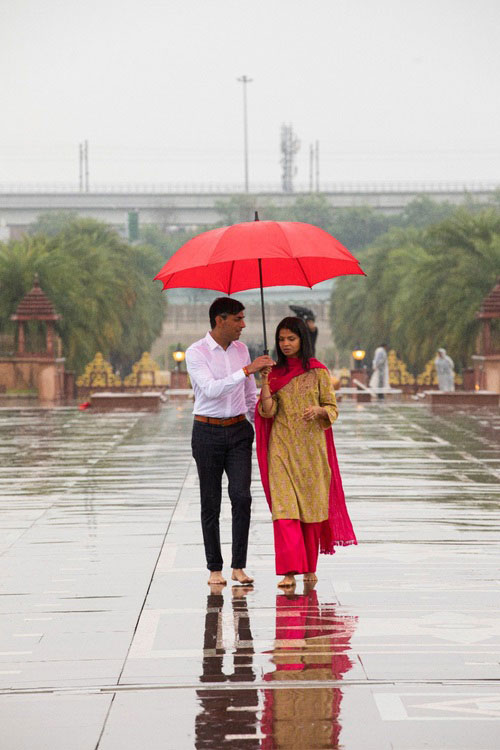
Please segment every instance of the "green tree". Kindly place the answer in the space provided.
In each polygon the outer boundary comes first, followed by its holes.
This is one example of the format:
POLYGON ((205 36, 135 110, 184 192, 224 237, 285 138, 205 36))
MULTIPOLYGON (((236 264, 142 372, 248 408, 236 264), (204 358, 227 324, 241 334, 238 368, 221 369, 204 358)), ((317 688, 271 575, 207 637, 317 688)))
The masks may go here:
POLYGON ((461 366, 465 365, 474 351, 480 324, 475 315, 483 299, 494 285, 500 264, 500 212, 491 209, 474 213, 463 208, 457 210, 447 219, 424 229, 393 229, 360 255, 361 264, 367 275, 366 279, 355 277, 338 279, 335 284, 331 302, 332 329, 339 349, 345 353, 358 340, 370 353, 383 340, 387 340, 415 372, 420 371, 439 346, 444 346, 461 366))
POLYGON ((312 224, 332 233, 335 222, 335 211, 324 194, 316 193, 298 196, 293 205, 289 208, 284 210, 286 220, 303 222, 312 224))
POLYGON ((436 202, 426 195, 422 195, 409 202, 393 223, 405 227, 410 227, 423 228, 439 222, 451 216, 457 208, 446 202, 436 202))
MULTIPOLYGON (((429 306, 429 313, 426 317, 420 312, 408 320, 408 330, 413 339, 418 342, 421 359, 427 361, 438 346, 445 346, 459 363, 465 365, 475 349, 480 323, 475 316, 483 299, 494 285, 500 265, 500 212, 491 209, 475 213, 459 208, 452 218, 430 228, 426 234, 427 250, 418 268, 419 285, 429 306)), ((409 302, 416 308, 419 297, 417 289, 413 289, 409 302)))
POLYGON ((337 209, 335 213, 335 225, 333 228, 332 234, 349 249, 354 252, 368 246, 389 229, 392 223, 391 217, 368 206, 361 206, 343 209, 337 209))
MULTIPOLYGON (((47 253, 48 238, 40 236, 36 237, 27 236, 21 241, 14 241, 7 243, 0 243, 0 332, 3 338, 8 340, 13 338, 17 327, 10 319, 22 297, 31 288, 35 272, 39 271, 40 261, 47 253)), ((14 346, 7 347, 12 350, 14 346)))
POLYGON ((139 231, 139 238, 141 243, 156 249, 163 259, 163 263, 175 253, 180 247, 199 233, 214 227, 198 227, 195 229, 178 229, 171 231, 167 231, 155 224, 148 225, 141 225, 139 231))
POLYGON ((283 209, 278 209, 272 202, 261 196, 250 194, 236 194, 227 199, 217 200, 215 204, 221 218, 214 226, 224 226, 242 222, 253 221, 255 217, 255 211, 258 211, 260 220, 279 220, 284 217, 283 209))
POLYGON ((77 211, 55 211, 41 214, 37 217, 36 221, 29 226, 28 233, 32 235, 43 235, 50 237, 57 235, 79 218, 77 211))
POLYGON ((217 200, 215 203, 216 208, 221 217, 220 224, 223 226, 248 221, 254 220, 254 212, 258 209, 257 202, 257 196, 250 194, 238 194, 232 196, 228 199, 224 200, 217 200))
POLYGON ((8 320, 23 295, 31 288, 34 272, 38 272, 42 288, 63 317, 56 326, 62 339, 68 367, 79 372, 98 350, 110 357, 115 365, 127 369, 150 345, 160 332, 165 310, 165 301, 160 289, 152 280, 162 263, 160 254, 152 247, 131 246, 105 224, 89 219, 77 219, 68 224, 57 234, 50 236, 39 234, 25 237, 19 241, 0 245, 0 331, 12 331, 12 323, 8 320))

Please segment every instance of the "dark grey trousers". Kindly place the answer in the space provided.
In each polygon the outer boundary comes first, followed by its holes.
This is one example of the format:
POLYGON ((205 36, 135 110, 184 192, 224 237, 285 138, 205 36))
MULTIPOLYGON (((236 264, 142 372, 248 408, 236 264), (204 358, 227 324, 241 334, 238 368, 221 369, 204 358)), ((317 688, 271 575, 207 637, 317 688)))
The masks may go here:
POLYGON ((232 568, 245 568, 246 562, 251 506, 251 496, 250 492, 252 449, 254 434, 253 426, 246 420, 227 427, 206 424, 195 420, 193 425, 192 442, 192 453, 197 465, 200 484, 201 520, 207 565, 210 571, 222 571, 223 563, 220 541, 219 521, 222 495, 222 478, 224 471, 228 478, 228 491, 232 509, 232 568))

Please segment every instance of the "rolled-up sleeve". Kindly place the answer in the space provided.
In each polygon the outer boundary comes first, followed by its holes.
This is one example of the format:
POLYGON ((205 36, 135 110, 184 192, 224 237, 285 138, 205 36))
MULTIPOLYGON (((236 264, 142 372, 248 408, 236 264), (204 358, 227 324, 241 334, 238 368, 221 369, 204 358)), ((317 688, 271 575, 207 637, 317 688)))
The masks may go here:
POLYGON ((186 353, 186 365, 190 377, 206 398, 217 398, 229 394, 240 383, 245 380, 246 376, 242 368, 237 369, 235 372, 221 379, 215 379, 202 353, 194 349, 189 349, 186 353))
POLYGON ((257 401, 257 389, 254 376, 252 373, 246 380, 245 385, 245 401, 247 409, 247 413, 251 421, 253 422, 255 413, 255 408, 257 401))

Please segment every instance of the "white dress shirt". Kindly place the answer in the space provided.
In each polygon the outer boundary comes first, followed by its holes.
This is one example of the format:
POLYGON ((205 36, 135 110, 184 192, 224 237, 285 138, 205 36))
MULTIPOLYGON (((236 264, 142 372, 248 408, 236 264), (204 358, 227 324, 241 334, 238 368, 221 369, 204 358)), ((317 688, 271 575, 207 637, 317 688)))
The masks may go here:
POLYGON ((233 341, 225 351, 208 332, 204 338, 192 344, 186 351, 186 364, 193 388, 195 399, 193 413, 209 417, 228 418, 247 413, 252 422, 258 394, 253 374, 247 377, 242 368, 251 362, 248 349, 243 342, 233 341))

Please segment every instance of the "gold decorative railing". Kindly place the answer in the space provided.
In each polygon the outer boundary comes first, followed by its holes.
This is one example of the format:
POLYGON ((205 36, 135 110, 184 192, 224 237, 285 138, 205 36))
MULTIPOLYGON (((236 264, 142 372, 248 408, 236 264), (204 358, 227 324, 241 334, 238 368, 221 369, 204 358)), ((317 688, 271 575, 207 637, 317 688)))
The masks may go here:
POLYGON ((165 373, 161 371, 159 365, 153 360, 148 352, 144 352, 139 361, 134 364, 131 372, 124 380, 124 386, 129 387, 152 386, 168 386, 167 378, 165 373))
POLYGON ((415 379, 413 375, 408 372, 406 364, 397 357, 395 350, 390 350, 388 356, 389 378, 390 386, 414 385, 415 379))
POLYGON ((97 388, 118 387, 122 385, 121 377, 114 372, 110 363, 104 359, 102 353, 98 352, 92 361, 86 365, 84 373, 78 377, 76 383, 78 388, 97 388))
POLYGON ((87 393, 91 390, 106 389, 114 391, 124 391, 130 389, 141 389, 145 388, 164 389, 168 384, 168 374, 160 369, 159 365, 153 360, 148 352, 144 352, 139 361, 134 364, 131 373, 122 380, 119 374, 115 373, 111 365, 99 351, 92 361, 86 365, 84 373, 77 379, 76 384, 81 395, 87 393))

